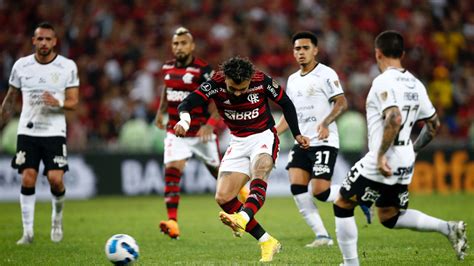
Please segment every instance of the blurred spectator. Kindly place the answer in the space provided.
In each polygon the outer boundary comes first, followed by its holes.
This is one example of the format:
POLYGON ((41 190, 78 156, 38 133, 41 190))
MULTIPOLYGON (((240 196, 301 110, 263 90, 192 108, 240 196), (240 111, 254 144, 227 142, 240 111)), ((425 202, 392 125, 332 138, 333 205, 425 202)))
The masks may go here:
POLYGON ((451 81, 449 78, 449 72, 447 68, 443 66, 436 66, 433 71, 433 79, 428 85, 428 93, 430 98, 433 103, 437 108, 441 108, 445 110, 450 110, 453 104, 453 86, 451 81))
POLYGON ((1 146, 0 151, 10 155, 14 155, 16 151, 17 143, 17 131, 19 120, 18 118, 14 118, 16 119, 11 119, 5 127, 0 136, 1 136, 0 141, 1 146))
POLYGON ((366 148, 367 139, 366 120, 364 116, 360 112, 350 109, 344 113, 337 121, 338 128, 339 132, 340 144, 340 149, 343 154, 346 152, 353 153, 362 153, 366 148))
POLYGON ((193 1, 188 0, 160 1, 145 0, 135 1, 54 1, 54 6, 42 1, 19 0, 0 2, 0 19, 3 33, 0 38, 0 101, 4 98, 13 61, 32 52, 30 40, 34 26, 45 19, 58 25, 59 51, 77 62, 81 81, 80 92, 82 110, 76 115, 67 117, 72 121, 68 128, 74 136, 70 151, 103 148, 116 149, 120 129, 133 115, 141 117, 148 123, 154 118, 163 80, 156 80, 156 72, 163 60, 170 57, 168 36, 180 25, 187 27, 196 35, 196 52, 214 67, 227 58, 237 54, 248 57, 282 84, 286 84, 286 77, 296 68, 291 52, 290 37, 295 31, 308 30, 318 35, 322 52, 319 57, 321 62, 333 66, 347 91, 353 95, 346 98, 352 106, 362 106, 375 71, 372 39, 382 30, 393 29, 401 31, 406 38, 406 52, 404 65, 427 85, 444 125, 438 142, 452 143, 452 139, 467 144, 469 129, 472 125, 474 94, 474 6, 471 0, 388 1, 371 1, 361 10, 357 1, 281 0, 270 1, 258 0, 215 0, 193 1))
POLYGON ((119 149, 123 151, 136 152, 146 152, 151 151, 152 147, 152 141, 150 138, 150 127, 144 119, 138 118, 132 118, 127 121, 121 128, 119 135, 119 149))

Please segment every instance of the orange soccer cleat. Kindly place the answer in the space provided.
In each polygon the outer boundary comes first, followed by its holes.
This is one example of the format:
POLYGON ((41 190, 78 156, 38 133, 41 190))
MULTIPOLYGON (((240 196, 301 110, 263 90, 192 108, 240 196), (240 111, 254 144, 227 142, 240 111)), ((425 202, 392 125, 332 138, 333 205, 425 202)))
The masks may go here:
POLYGON ((174 239, 178 239, 180 234, 179 229, 178 223, 174 220, 169 220, 167 221, 161 221, 159 225, 162 233, 165 234, 169 235, 170 238, 174 239))

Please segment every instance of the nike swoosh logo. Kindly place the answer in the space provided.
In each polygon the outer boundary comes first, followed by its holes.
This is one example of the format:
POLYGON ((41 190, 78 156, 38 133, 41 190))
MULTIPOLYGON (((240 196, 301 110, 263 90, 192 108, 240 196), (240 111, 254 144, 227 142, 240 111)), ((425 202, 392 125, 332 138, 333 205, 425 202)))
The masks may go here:
POLYGON ((28 80, 34 77, 31 77, 33 76, 29 77, 25 77, 26 80, 28 80))

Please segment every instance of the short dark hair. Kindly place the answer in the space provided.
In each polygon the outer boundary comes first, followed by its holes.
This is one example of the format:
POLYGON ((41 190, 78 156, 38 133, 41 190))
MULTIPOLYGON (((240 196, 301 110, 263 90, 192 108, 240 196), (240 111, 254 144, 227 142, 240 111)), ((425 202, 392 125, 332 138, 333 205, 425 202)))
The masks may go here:
POLYGON ((316 46, 318 46, 318 41, 317 37, 314 33, 307 31, 302 31, 295 33, 292 37, 292 43, 294 44, 296 40, 301 39, 310 39, 312 43, 316 46))
POLYGON ((401 58, 403 54, 404 50, 404 41, 402 36, 399 32, 391 30, 387 30, 379 34, 375 39, 375 47, 381 50, 382 54, 387 57, 394 58, 401 58))
POLYGON ((248 59, 237 56, 233 57, 222 63, 221 68, 224 73, 225 77, 232 79, 235 83, 239 84, 246 80, 250 80, 255 71, 253 64, 248 59))
POLYGON ((35 29, 35 30, 39 28, 48 29, 53 30, 51 31, 55 32, 55 30, 52 24, 48 22, 44 21, 44 22, 39 23, 35 29))

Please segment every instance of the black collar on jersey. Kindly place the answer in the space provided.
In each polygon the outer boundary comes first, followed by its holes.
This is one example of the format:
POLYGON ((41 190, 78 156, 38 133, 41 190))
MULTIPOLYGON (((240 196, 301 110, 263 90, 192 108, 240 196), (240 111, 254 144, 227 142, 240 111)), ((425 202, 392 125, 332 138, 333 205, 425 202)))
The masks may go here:
POLYGON ((398 68, 389 66, 388 68, 387 66, 387 70, 393 69, 394 70, 398 71, 402 73, 405 73, 407 70, 404 68, 398 68))
POLYGON ((48 62, 45 63, 39 62, 37 58, 36 57, 36 53, 34 56, 35 61, 40 64, 45 65, 46 65, 52 62, 57 58, 58 54, 56 52, 56 54, 53 58, 53 59, 48 62))
POLYGON ((182 65, 178 66, 178 60, 175 59, 175 64, 174 64, 176 68, 185 68, 191 65, 192 65, 195 60, 195 57, 191 55, 192 57, 192 59, 189 64, 185 65, 182 65))
POLYGON ((319 62, 316 63, 316 64, 311 70, 304 74, 301 74, 301 70, 300 72, 300 76, 303 77, 312 72, 319 64, 319 62))

